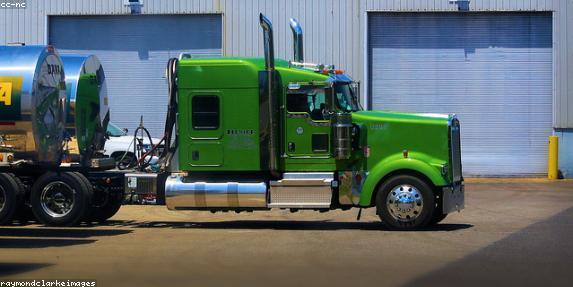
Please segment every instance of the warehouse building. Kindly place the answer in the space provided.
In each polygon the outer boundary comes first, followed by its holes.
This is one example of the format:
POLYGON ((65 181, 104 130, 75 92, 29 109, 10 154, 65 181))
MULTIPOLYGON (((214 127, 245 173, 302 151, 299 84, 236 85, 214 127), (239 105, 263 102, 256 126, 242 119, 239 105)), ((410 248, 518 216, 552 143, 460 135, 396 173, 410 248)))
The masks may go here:
POLYGON ((167 59, 185 52, 195 57, 216 56, 262 56, 262 37, 257 18, 259 12, 264 12, 275 25, 276 57, 292 59, 292 41, 288 23, 290 16, 299 19, 305 34, 305 58, 309 61, 337 65, 362 83, 362 103, 370 109, 458 114, 462 122, 463 164, 466 175, 491 176, 516 176, 545 175, 547 168, 548 136, 555 134, 560 138, 559 168, 565 177, 573 177, 573 83, 573 46, 573 0, 534 0, 530 1, 490 0, 299 0, 176 0, 172 1, 150 0, 28 0, 24 9, 0 9, 0 43, 53 44, 62 53, 88 53, 97 55, 103 64, 107 75, 113 122, 134 130, 143 114, 145 123, 156 135, 161 135, 166 107, 166 85, 163 75, 167 59))

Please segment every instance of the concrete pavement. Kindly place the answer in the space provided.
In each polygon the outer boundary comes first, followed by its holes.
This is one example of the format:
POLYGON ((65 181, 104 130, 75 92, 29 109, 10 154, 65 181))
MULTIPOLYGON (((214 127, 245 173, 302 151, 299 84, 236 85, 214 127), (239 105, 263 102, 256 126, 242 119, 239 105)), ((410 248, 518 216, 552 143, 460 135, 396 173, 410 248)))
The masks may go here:
POLYGON ((505 284, 528 286, 540 285, 569 286, 573 279, 573 229, 573 181, 561 181, 506 179, 469 179, 467 186, 466 209, 460 213, 452 214, 441 224, 423 231, 409 232, 393 232, 382 229, 373 209, 364 210, 361 221, 356 221, 357 210, 322 213, 307 211, 292 214, 287 211, 245 213, 173 212, 158 206, 124 206, 109 224, 74 228, 50 228, 34 225, 0 227, 0 279, 96 279, 99 286, 155 286, 159 285, 182 286, 278 286, 314 285, 327 286, 365 286, 369 285, 398 286, 505 284))

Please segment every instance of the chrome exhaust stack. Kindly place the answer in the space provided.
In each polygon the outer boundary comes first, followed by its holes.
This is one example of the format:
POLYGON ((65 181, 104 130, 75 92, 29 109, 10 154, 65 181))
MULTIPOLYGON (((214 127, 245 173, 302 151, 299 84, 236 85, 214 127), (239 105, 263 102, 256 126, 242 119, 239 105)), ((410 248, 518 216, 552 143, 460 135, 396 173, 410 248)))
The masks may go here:
POLYGON ((259 121, 261 153, 260 160, 261 168, 269 171, 271 175, 277 177, 280 175, 278 171, 278 158, 279 134, 277 134, 279 127, 278 121, 279 115, 278 101, 276 93, 277 89, 276 84, 278 76, 275 70, 274 58, 273 30, 271 21, 261 13, 260 16, 260 25, 263 31, 264 43, 265 65, 265 71, 260 72, 259 76, 260 98, 259 102, 260 108, 260 117, 259 121))
POLYGON ((273 30, 271 21, 260 12, 260 25, 263 30, 264 44, 265 67, 267 71, 274 70, 275 66, 274 65, 274 49, 273 30))
POLYGON ((293 35, 293 40, 294 56, 293 60, 296 62, 300 63, 304 63, 303 48, 303 33, 302 28, 296 19, 292 18, 290 18, 290 27, 292 31, 293 35))

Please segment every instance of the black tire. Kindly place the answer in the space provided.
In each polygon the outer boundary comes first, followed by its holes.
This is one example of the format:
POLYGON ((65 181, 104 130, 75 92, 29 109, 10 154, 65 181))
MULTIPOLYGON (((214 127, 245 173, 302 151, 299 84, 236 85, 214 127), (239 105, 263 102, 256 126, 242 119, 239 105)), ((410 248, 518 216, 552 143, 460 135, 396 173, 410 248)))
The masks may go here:
POLYGON ((92 196, 90 203, 90 206, 88 207, 84 216, 85 217, 89 216, 95 209, 93 205, 93 201, 95 196, 95 191, 92 184, 87 177, 82 174, 78 172, 71 172, 72 176, 73 176, 79 181, 83 183, 84 187, 85 188, 91 192, 92 196))
POLYGON ((92 189, 92 203, 84 219, 84 221, 89 223, 96 222, 100 223, 105 221, 115 215, 119 210, 123 202, 123 194, 118 192, 111 194, 102 194, 105 192, 98 189, 97 193, 89 179, 82 174, 77 172, 72 173, 79 179, 83 181, 86 187, 92 189), (101 196, 105 198, 97 198, 101 196))
POLYGON ((437 209, 434 215, 430 224, 433 225, 437 224, 444 220, 447 216, 447 214, 444 214, 442 213, 438 210, 437 209))
POLYGON ((37 179, 32 188, 30 198, 33 213, 38 220, 45 225, 54 226, 73 226, 79 224, 89 210, 90 211, 93 188, 86 186, 81 174, 66 172, 61 173, 49 172, 37 179), (56 199, 49 201, 45 199, 56 197, 56 199), (42 194, 46 191, 45 195, 42 194))
POLYGON ((103 195, 104 197, 100 206, 96 206, 88 217, 87 221, 92 222, 97 222, 101 223, 106 221, 110 218, 114 216, 120 209, 122 205, 123 201, 123 197, 122 193, 110 191, 110 193, 103 195))
POLYGON ((447 216, 449 214, 443 214, 442 203, 442 195, 435 197, 435 201, 436 209, 435 209, 433 217, 430 223, 430 225, 434 225, 439 223, 444 220, 447 216))
POLYGON ((27 222, 31 221, 37 221, 32 211, 30 204, 26 202, 27 195, 29 190, 27 186, 18 178, 14 174, 10 174, 15 177, 20 188, 22 197, 16 212, 14 216, 13 221, 17 221, 21 224, 29 223, 27 222))
POLYGON ((17 211, 19 206, 22 204, 24 192, 23 185, 18 178, 11 174, 4 173, 0 173, 0 225, 11 223, 17 211))
POLYGON ((383 222, 389 229, 396 230, 415 230, 429 225, 433 219, 435 207, 435 197, 432 188, 424 181, 414 176, 408 175, 398 175, 390 178, 380 185, 376 197, 376 201, 377 213, 383 222), (400 206, 390 199, 403 196, 412 201, 400 206), (388 197, 391 192, 394 192, 391 198, 388 197), (409 190, 400 189, 402 186, 409 190), (404 217, 404 214, 410 214, 413 216, 408 215, 404 217), (391 200, 388 204, 386 200, 391 200), (398 215, 403 216, 398 219, 398 215), (402 210, 403 212, 396 210, 402 210))

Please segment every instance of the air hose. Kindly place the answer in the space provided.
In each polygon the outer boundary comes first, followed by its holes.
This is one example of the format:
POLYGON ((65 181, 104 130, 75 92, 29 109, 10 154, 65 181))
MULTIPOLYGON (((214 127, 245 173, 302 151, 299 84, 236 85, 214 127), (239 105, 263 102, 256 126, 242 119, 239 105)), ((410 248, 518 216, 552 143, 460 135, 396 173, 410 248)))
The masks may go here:
MULTIPOLYGON (((153 153, 157 150, 157 147, 163 143, 165 143, 165 147, 163 151, 159 156, 160 170, 167 171, 170 166, 170 163, 177 148, 178 137, 177 134, 173 135, 176 122, 177 106, 177 77, 178 58, 171 58, 168 62, 166 70, 166 76, 168 84, 168 106, 165 124, 164 137, 154 146, 149 132, 143 125, 143 121, 134 133, 134 142, 133 152, 135 156, 135 162, 138 170, 142 170, 148 166, 151 162, 153 153), (138 139, 137 135, 141 131, 141 139, 143 139, 144 134, 148 137, 152 148, 145 153, 139 148, 142 144, 137 144, 138 139)), ((133 161, 126 166, 131 166, 133 161)))
POLYGON ((123 170, 131 167, 134 165, 137 170, 142 170, 147 167, 153 158, 153 153, 158 146, 153 144, 152 138, 148 130, 144 127, 143 122, 143 116, 140 121, 140 124, 134 133, 133 138, 127 150, 121 158, 118 165, 119 170, 123 170), (130 159, 128 163, 123 163, 124 158, 126 157, 129 152, 129 150, 133 145, 133 153, 134 157, 130 159), (149 150, 144 152, 144 137, 147 136, 150 147, 153 147, 149 150), (138 138, 138 133, 141 135, 138 138))
POLYGON ((177 149, 178 137, 177 133, 173 134, 176 122, 177 108, 177 82, 178 58, 171 58, 168 62, 166 70, 166 76, 168 84, 168 106, 165 124, 164 138, 165 142, 165 148, 160 157, 160 161, 161 169, 165 171, 169 168, 173 156, 177 149))
POLYGON ((135 156, 137 168, 139 170, 143 170, 147 166, 148 166, 152 159, 152 156, 149 156, 146 160, 146 155, 150 153, 148 152, 144 154, 143 149, 143 144, 144 134, 148 137, 150 147, 155 147, 153 144, 152 138, 148 130, 144 127, 143 122, 143 117, 139 126, 134 133, 134 143, 133 151, 135 156), (138 132, 141 132, 141 137, 138 137, 138 132), (137 143, 138 140, 141 140, 141 142, 137 143))

